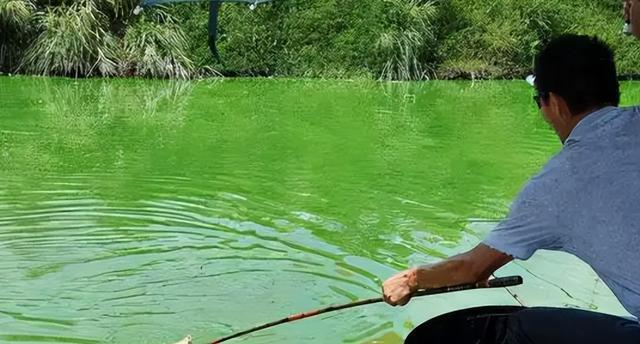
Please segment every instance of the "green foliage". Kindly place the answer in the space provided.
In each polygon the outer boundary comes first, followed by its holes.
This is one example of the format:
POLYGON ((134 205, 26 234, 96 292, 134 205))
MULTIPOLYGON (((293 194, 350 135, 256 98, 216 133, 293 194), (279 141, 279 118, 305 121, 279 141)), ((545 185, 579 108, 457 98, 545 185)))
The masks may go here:
POLYGON ((305 77, 339 77, 368 76, 386 79, 422 79, 428 74, 428 58, 433 47, 435 35, 432 22, 436 14, 436 8, 433 3, 416 0, 377 0, 368 2, 364 7, 360 1, 346 0, 293 0, 278 2, 260 7, 254 11, 249 11, 242 6, 224 6, 221 16, 221 28, 220 49, 225 63, 224 68, 242 74, 287 75, 305 77))
POLYGON ((527 0, 483 0, 471 2, 462 0, 452 0, 442 5, 440 14, 441 42, 438 54, 441 62, 438 75, 446 77, 468 76, 467 73, 484 76, 502 77, 521 74, 529 69, 534 56, 543 41, 568 30, 571 20, 566 17, 566 7, 559 1, 527 0))
POLYGON ((97 0, 100 9, 106 14, 115 19, 119 19, 126 18, 131 15, 132 10, 141 2, 138 0, 97 0))
POLYGON ((20 51, 24 49, 32 16, 36 8, 30 0, 0 0, 0 71, 10 66, 16 65, 19 58, 20 51))
POLYGON ((180 22, 180 26, 185 36, 188 46, 186 50, 196 70, 202 70, 211 68, 215 63, 214 59, 207 44, 208 40, 208 18, 209 2, 184 4, 179 6, 172 6, 166 8, 174 18, 178 18, 180 22))
MULTIPOLYGON (((220 25, 218 47, 222 54, 223 64, 215 66, 219 69, 228 73, 233 73, 245 75, 267 75, 282 74, 282 70, 277 67, 282 65, 281 61, 283 54, 283 45, 281 28, 284 14, 277 10, 282 7, 277 4, 271 4, 260 6, 254 11, 250 11, 247 6, 234 4, 223 4, 219 19, 220 25)), ((208 45, 208 37, 206 33, 206 21, 208 17, 205 17, 200 30, 205 32, 205 37, 197 36, 201 40, 200 44, 208 45)), ((210 55, 209 50, 202 50, 205 54, 210 55)))
POLYGON ((182 29, 170 15, 158 10, 149 15, 145 14, 142 18, 128 28, 124 37, 124 52, 125 56, 124 64, 126 73, 141 76, 183 78, 189 78, 193 71, 193 64, 188 55, 188 43, 182 29), (155 19, 149 19, 149 16, 155 16, 155 19))
POLYGON ((464 0, 451 0, 440 4, 438 64, 438 77, 449 78, 474 76, 483 77, 505 77, 520 76, 530 71, 533 59, 540 46, 553 37, 568 32, 596 35, 612 46, 617 53, 620 71, 624 74, 632 74, 640 72, 640 64, 636 63, 640 50, 640 43, 621 34, 622 22, 619 2, 607 0, 480 0, 472 2, 464 0))
POLYGON ((311 1, 293 1, 282 11, 283 15, 281 27, 283 46, 283 72, 289 75, 308 77, 334 77, 338 78, 373 74, 369 66, 372 62, 374 50, 375 34, 380 28, 378 19, 373 18, 378 12, 381 2, 375 0, 363 7, 361 2, 338 0, 327 0, 321 1, 313 0, 311 1))
POLYGON ((616 54, 618 73, 622 75, 636 75, 640 74, 640 40, 635 39, 621 34, 622 26, 617 2, 611 1, 601 0, 590 2, 582 0, 582 8, 574 14, 573 20, 575 24, 572 31, 582 34, 595 35, 607 42, 612 47, 616 54))
POLYGON ((16 30, 24 30, 29 23, 32 14, 35 8, 31 2, 27 0, 0 0, 0 25, 4 28, 12 28, 16 30))
POLYGON ((83 76, 133 75, 151 77, 187 78, 196 75, 229 75, 340 78, 365 78, 391 80, 417 80, 429 78, 503 78, 520 77, 529 72, 536 52, 544 42, 562 33, 573 32, 599 36, 615 49, 620 75, 640 75, 640 41, 621 35, 622 22, 619 0, 371 0, 364 3, 359 0, 275 0, 252 11, 244 4, 225 3, 220 12, 218 48, 222 61, 213 58, 208 46, 208 1, 192 2, 148 10, 136 18, 131 12, 139 0, 0 0, 0 71, 14 71, 19 68, 25 73, 83 76))
POLYGON ((119 51, 116 39, 111 33, 105 30, 105 17, 96 7, 91 0, 77 2, 68 6, 50 7, 45 11, 37 15, 41 32, 27 51, 25 55, 22 67, 27 73, 47 75, 93 76, 95 75, 104 76, 116 75, 118 71, 117 58, 119 51))
POLYGON ((418 80, 427 77, 429 58, 435 45, 435 29, 432 22, 436 14, 436 9, 432 2, 423 3, 418 0, 392 0, 387 3, 385 31, 381 32, 376 43, 376 55, 381 59, 383 64, 381 78, 392 80, 418 80))

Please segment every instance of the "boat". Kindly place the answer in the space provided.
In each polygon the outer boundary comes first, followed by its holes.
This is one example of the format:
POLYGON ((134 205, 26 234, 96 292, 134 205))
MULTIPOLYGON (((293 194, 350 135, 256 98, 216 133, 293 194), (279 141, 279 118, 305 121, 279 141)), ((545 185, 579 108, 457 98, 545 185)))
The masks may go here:
POLYGON ((499 335, 495 329, 500 329, 505 318, 511 314, 525 309, 525 307, 519 306, 484 306, 455 311, 438 316, 427 321, 418 326, 409 334, 405 340, 404 344, 467 344, 494 343, 499 335))

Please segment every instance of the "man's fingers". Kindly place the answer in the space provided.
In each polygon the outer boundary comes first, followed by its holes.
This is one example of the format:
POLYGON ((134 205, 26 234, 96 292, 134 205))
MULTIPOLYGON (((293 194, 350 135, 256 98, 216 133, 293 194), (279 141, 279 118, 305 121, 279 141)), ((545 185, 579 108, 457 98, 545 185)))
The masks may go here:
POLYGON ((388 295, 390 296, 385 296, 385 302, 392 306, 397 306, 398 304, 398 299, 393 295, 388 295))
POLYGON ((384 301, 388 304, 392 306, 396 306, 396 303, 394 299, 393 298, 389 296, 385 296, 384 299, 384 301))
POLYGON ((406 305, 409 301, 411 297, 410 293, 405 290, 395 290, 391 292, 387 292, 383 294, 383 300, 387 303, 392 306, 402 306, 406 305))
POLYGON ((395 300, 394 301, 393 297, 386 297, 385 296, 384 301, 391 306, 396 306, 397 304, 395 300))
POLYGON ((383 285, 382 290, 383 298, 384 302, 390 305, 395 306, 395 305, 392 299, 392 295, 387 292, 383 285))
POLYGON ((403 306, 402 299, 396 296, 390 298, 391 303, 390 304, 395 307, 398 306, 403 306))
POLYGON ((385 291, 383 287, 383 300, 388 304, 392 306, 397 306, 398 304, 398 298, 395 296, 396 294, 392 292, 386 291, 385 291))
POLYGON ((389 303, 389 299, 387 293, 385 292, 384 285, 382 288, 382 296, 385 303, 389 303))

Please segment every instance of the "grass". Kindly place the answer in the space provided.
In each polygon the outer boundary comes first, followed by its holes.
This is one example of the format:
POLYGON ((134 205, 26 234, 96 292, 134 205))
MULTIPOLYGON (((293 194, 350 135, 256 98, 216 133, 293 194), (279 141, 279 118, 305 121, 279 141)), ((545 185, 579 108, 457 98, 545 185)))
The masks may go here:
POLYGON ((24 50, 26 45, 26 39, 30 30, 31 19, 35 10, 35 6, 31 1, 25 0, 0 0, 0 71, 10 69, 18 63, 20 52, 24 50))
POLYGON ((389 3, 389 10, 386 17, 388 29, 380 33, 376 43, 376 54, 380 56, 383 61, 379 78, 389 80, 418 80, 426 78, 429 74, 428 59, 424 57, 429 55, 429 49, 435 45, 435 29, 432 23, 436 15, 436 8, 432 2, 422 2, 418 0, 394 0, 389 3))
POLYGON ((0 23, 4 29, 12 28, 18 30, 24 30, 29 24, 32 14, 35 9, 34 5, 31 1, 25 0, 0 0, 0 23))
POLYGON ((125 57, 123 63, 127 75, 132 75, 152 77, 180 78, 185 79, 190 77, 193 73, 193 63, 188 56, 188 43, 182 30, 173 17, 161 10, 157 10, 150 14, 146 14, 139 20, 128 28, 123 39, 125 57))
POLYGON ((117 75, 118 71, 117 57, 119 52, 116 39, 105 27, 106 18, 103 13, 98 10, 95 3, 91 0, 77 1, 69 6, 49 7, 43 12, 37 13, 40 33, 25 54, 21 69, 31 74, 47 75, 88 76, 108 76, 117 75))

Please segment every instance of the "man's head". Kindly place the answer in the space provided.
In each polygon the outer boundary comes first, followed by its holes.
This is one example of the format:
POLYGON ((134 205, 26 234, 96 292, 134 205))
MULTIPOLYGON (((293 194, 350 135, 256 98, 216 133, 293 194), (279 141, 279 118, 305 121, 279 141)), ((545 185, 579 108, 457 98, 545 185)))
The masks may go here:
POLYGON ((549 42, 536 57, 534 66, 535 78, 535 84, 538 94, 536 98, 545 118, 554 128, 563 142, 578 122, 587 114, 593 111, 606 106, 618 106, 620 99, 620 94, 613 52, 606 44, 594 37, 574 35, 563 35, 549 42))

